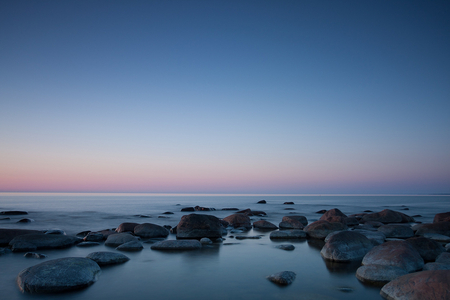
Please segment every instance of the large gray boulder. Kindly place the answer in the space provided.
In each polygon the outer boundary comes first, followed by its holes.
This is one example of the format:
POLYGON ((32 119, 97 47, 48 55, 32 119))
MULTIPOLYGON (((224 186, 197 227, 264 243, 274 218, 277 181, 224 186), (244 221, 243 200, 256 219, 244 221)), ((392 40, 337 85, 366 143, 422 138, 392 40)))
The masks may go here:
POLYGON ((416 226, 415 225, 416 230, 415 234, 418 236, 422 236, 428 233, 434 233, 444 235, 446 236, 450 236, 450 222, 437 222, 435 223, 430 223, 420 224, 416 226))
POLYGON ((367 214, 362 217, 362 221, 364 222, 371 221, 375 221, 380 222, 385 224, 390 223, 403 223, 414 222, 413 218, 405 214, 387 209, 384 210, 380 212, 367 214))
POLYGON ((354 230, 354 231, 364 235, 365 236, 370 240, 371 240, 374 245, 378 245, 384 243, 386 239, 386 237, 383 233, 378 231, 365 230, 359 229, 354 230))
POLYGON ((225 221, 229 223, 229 225, 235 228, 242 227, 244 227, 248 229, 251 229, 252 227, 250 217, 243 213, 235 213, 223 219, 225 221))
POLYGON ((97 280, 101 270, 98 264, 92 260, 87 258, 78 258, 70 257, 47 261, 28 268, 20 272, 17 278, 17 284, 22 292, 37 293, 57 293, 80 289, 84 288, 92 284, 97 280))
POLYGON ((358 261, 362 259, 367 252, 373 248, 373 243, 365 236, 359 233, 352 231, 342 231, 336 233, 331 236, 325 244, 321 251, 321 254, 323 258, 330 261, 341 262, 347 262, 358 261))
POLYGON ((136 241, 137 239, 136 237, 128 233, 119 233, 115 234, 109 235, 105 242, 105 246, 113 247, 117 247, 125 243, 132 241, 136 241))
POLYGON ((183 215, 177 226, 177 239, 200 239, 206 237, 212 239, 218 238, 222 237, 222 226, 220 220, 216 217, 211 215, 195 214, 183 215))
POLYGON ((424 261, 420 255, 414 247, 404 241, 389 241, 375 247, 367 253, 364 257, 362 261, 362 265, 383 265, 400 267, 408 272, 413 272, 422 269, 424 265, 424 261))
POLYGON ((134 232, 134 228, 140 224, 138 223, 129 222, 125 222, 123 223, 122 223, 117 227, 115 231, 118 233, 129 232, 134 232))
POLYGON ((137 240, 133 240, 135 241, 130 241, 123 244, 117 247, 116 250, 125 251, 139 251, 143 249, 144 248, 141 242, 137 240))
POLYGON ((149 223, 145 223, 135 226, 134 228, 134 234, 137 236, 144 238, 151 238, 166 237, 169 235, 169 231, 165 228, 161 226, 155 224, 149 223))
POLYGON ((197 240, 164 240, 166 241, 161 241, 154 244, 151 247, 152 250, 196 250, 201 248, 202 244, 197 240))
POLYGON ((383 225, 378 228, 378 231, 382 232, 387 238, 397 238, 404 239, 409 238, 414 236, 414 233, 411 227, 402 225, 383 225))
POLYGON ((90 259, 94 261, 100 266, 123 263, 131 259, 129 259, 126 255, 119 253, 103 251, 99 252, 94 252, 87 255, 86 258, 90 259))
POLYGON ((383 287, 380 292, 381 296, 386 299, 393 300, 446 300, 450 299, 450 270, 428 270, 405 275, 398 278, 390 282, 383 287))
POLYGON ((347 229, 347 226, 342 223, 339 222, 331 223, 327 221, 323 220, 319 220, 310 224, 304 228, 304 230, 307 234, 309 237, 317 239, 325 239, 327 235, 333 232, 337 231, 341 231, 347 229))
POLYGON ((356 274, 357 279, 365 283, 375 285, 383 285, 401 276, 408 274, 408 272, 400 267, 383 265, 369 265, 367 266, 362 266, 357 269, 356 274))
POLYGON ((433 223, 444 222, 450 222, 450 212, 446 212, 444 213, 440 213, 436 214, 433 220, 433 223))
POLYGON ((293 215, 291 216, 285 216, 282 218, 282 222, 279 223, 279 227, 282 229, 303 229, 308 223, 306 217, 302 216, 293 215))
POLYGON ((414 237, 406 240, 405 241, 415 248, 424 260, 425 261, 435 261, 438 256, 439 255, 446 250, 445 249, 440 243, 424 237, 414 237))
POLYGON ((6 246, 16 237, 21 235, 30 234, 37 234, 42 233, 42 232, 35 230, 15 229, 8 229, 0 228, 0 246, 6 246))
POLYGON ((40 233, 34 233, 32 234, 21 235, 16 237, 10 241, 9 245, 14 252, 25 252, 34 250, 39 249, 53 249, 66 248, 82 242, 82 239, 74 236, 60 235, 56 235, 40 233))

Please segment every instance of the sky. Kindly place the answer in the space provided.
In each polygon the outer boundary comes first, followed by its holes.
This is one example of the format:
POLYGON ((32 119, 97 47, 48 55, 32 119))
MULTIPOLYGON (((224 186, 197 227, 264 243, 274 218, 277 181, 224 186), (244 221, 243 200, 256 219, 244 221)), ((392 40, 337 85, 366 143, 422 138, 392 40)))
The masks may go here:
POLYGON ((79 1, 18 1, 0 1, 0 192, 137 192, 170 193, 400 194, 450 193, 450 1, 442 1, 79 1))

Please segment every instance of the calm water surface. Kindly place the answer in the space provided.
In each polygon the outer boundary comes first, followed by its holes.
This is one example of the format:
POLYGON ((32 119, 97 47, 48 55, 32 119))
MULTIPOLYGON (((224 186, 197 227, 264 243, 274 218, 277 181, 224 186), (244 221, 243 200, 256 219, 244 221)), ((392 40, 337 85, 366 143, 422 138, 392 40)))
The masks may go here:
MULTIPOLYGON (((150 244, 144 244, 144 251, 124 253, 132 259, 124 264, 102 268, 102 274, 97 282, 85 290, 57 295, 39 295, 21 294, 15 282, 16 275, 23 269, 44 261, 25 257, 18 252, 0 256, 0 299, 150 299, 364 299, 381 299, 378 288, 363 285, 355 277, 356 265, 327 263, 320 257, 321 241, 308 240, 276 242, 269 239, 269 233, 252 230, 247 235, 263 235, 260 240, 236 240, 228 236, 224 242, 198 251, 172 253, 150 250, 150 244), (298 276, 289 287, 280 288, 266 279, 268 275, 285 270, 294 271, 298 276), (274 247, 281 243, 292 243, 296 248, 292 251, 284 251, 274 247)), ((28 218, 35 219, 32 223, 22 224, 16 222, 25 216, 11 216, 11 220, 0 220, 0 228, 49 229, 63 229, 69 236, 85 230, 93 231, 116 227, 123 222, 152 223, 160 225, 176 226, 182 215, 181 208, 195 205, 216 208, 216 211, 202 212, 222 218, 234 213, 220 209, 234 207, 242 209, 264 210, 267 214, 266 220, 278 224, 284 216, 293 213, 306 216, 311 223, 321 216, 315 212, 322 209, 338 208, 346 214, 360 213, 366 210, 380 211, 385 208, 401 211, 409 215, 422 215, 415 220, 430 223, 436 213, 450 211, 450 196, 252 196, 109 194, 26 194, 0 193, 0 210, 25 210, 29 212, 28 218), (282 205, 286 201, 293 201, 295 205, 282 205), (255 204, 264 198, 268 204, 255 204), (170 210, 174 215, 161 215, 170 210)), ((37 252, 49 255, 46 260, 64 257, 83 257, 94 251, 117 251, 101 245, 89 248, 74 247, 61 250, 43 250, 37 252)), ((263 218, 253 216, 253 222, 263 218)), ((175 235, 170 235, 168 239, 174 239, 175 235)))

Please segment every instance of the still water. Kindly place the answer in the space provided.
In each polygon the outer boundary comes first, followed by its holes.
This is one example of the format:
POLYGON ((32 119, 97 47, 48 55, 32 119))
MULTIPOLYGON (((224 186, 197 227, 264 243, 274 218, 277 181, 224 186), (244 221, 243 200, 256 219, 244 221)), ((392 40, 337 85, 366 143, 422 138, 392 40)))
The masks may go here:
MULTIPOLYGON (((151 244, 144 244, 143 251, 123 253, 131 258, 127 263, 103 268, 98 281, 86 289, 70 293, 51 295, 39 295, 21 294, 14 279, 21 270, 44 261, 36 259, 23 257, 23 253, 12 253, 0 256, 0 299, 212 299, 382 299, 379 295, 379 288, 364 285, 355 278, 356 265, 327 263, 320 257, 321 241, 305 240, 276 242, 269 239, 269 232, 250 230, 246 235, 263 235, 259 240, 237 240, 227 235, 223 243, 196 251, 182 252, 166 252, 150 250, 151 244), (265 276, 282 271, 294 271, 298 276, 289 287, 279 287, 267 280, 265 276), (285 251, 274 247, 282 243, 295 245, 294 251, 285 251)), ((387 208, 400 211, 409 215, 422 215, 415 220, 422 222, 431 222, 436 213, 450 211, 450 196, 320 196, 202 195, 109 194, 36 194, 0 193, 0 210, 25 210, 30 213, 25 216, 11 216, 11 220, 0 220, 0 228, 47 229, 63 229, 69 236, 87 230, 94 231, 116 227, 123 222, 152 223, 160 225, 176 226, 182 215, 187 213, 180 211, 182 207, 199 206, 215 208, 215 211, 195 213, 211 214, 222 218, 234 213, 221 208, 232 208, 260 210, 267 212, 267 218, 252 217, 253 221, 264 219, 278 225, 283 216, 295 213, 306 216, 311 223, 321 216, 315 212, 322 209, 338 208, 348 215, 368 210, 377 211, 387 208), (31 218, 35 222, 22 224, 16 222, 23 217, 31 218), (266 199, 267 204, 256 204, 261 199, 266 199), (283 205, 287 201, 293 201, 295 205, 283 205), (162 215, 168 211, 175 213, 171 215, 162 215)), ((101 245, 89 248, 74 247, 61 250, 44 250, 36 251, 48 255, 45 260, 67 257, 83 257, 94 251, 118 251, 101 245)), ((174 239, 175 235, 169 235, 168 239, 174 239)))

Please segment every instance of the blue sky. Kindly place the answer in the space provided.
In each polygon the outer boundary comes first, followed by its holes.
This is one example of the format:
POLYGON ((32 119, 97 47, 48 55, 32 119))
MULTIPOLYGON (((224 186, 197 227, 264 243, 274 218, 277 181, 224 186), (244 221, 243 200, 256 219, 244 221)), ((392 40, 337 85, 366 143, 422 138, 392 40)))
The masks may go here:
POLYGON ((450 188, 450 3, 446 1, 64 1, 5 1, 0 4, 0 191, 161 192, 274 193, 449 193, 450 188))

